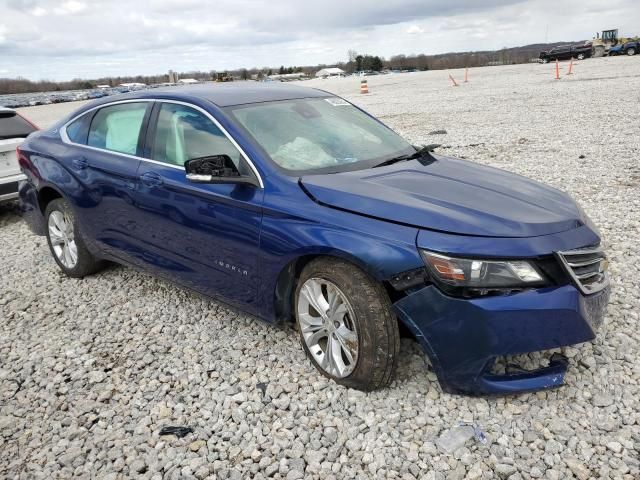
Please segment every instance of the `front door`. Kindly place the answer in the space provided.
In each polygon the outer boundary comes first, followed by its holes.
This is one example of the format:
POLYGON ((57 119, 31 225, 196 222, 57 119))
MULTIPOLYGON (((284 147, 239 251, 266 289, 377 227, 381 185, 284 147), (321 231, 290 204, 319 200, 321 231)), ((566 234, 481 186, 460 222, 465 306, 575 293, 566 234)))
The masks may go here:
POLYGON ((200 184, 187 181, 183 165, 189 159, 222 154, 229 155, 243 175, 254 175, 241 153, 210 118, 201 110, 179 103, 159 102, 154 108, 147 137, 148 160, 141 161, 138 171, 139 186, 136 192, 136 206, 140 209, 147 252, 145 258, 147 267, 202 293, 220 298, 254 311, 258 273, 258 252, 262 210, 263 189, 253 186, 200 184))
POLYGON ((571 51, 571 47, 565 46, 561 47, 559 47, 558 52, 558 59, 561 60, 566 60, 570 59, 572 54, 571 51))

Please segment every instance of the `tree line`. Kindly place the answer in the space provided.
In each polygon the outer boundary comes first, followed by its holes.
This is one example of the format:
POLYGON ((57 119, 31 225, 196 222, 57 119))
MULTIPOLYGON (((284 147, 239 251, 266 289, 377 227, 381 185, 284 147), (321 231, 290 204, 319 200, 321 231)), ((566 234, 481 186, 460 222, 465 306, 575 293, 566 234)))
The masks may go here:
MULTIPOLYGON (((238 79, 264 78, 274 74, 301 73, 312 75, 320 69, 335 66, 339 67, 349 73, 366 70, 380 71, 384 69, 413 70, 437 70, 492 65, 526 63, 538 57, 540 51, 571 42, 558 42, 550 44, 536 44, 520 47, 506 48, 496 51, 488 51, 449 53, 434 55, 419 54, 411 55, 398 54, 386 59, 384 57, 348 50, 347 61, 329 65, 325 64, 310 66, 292 66, 243 68, 221 72, 212 71, 200 71, 178 72, 179 78, 193 78, 197 80, 214 80, 231 76, 238 79)), ((15 94, 52 91, 91 89, 99 85, 117 86, 123 83, 134 83, 157 84, 170 81, 167 73, 158 75, 148 75, 105 77, 91 80, 81 79, 59 82, 45 80, 33 81, 23 78, 0 78, 0 94, 15 94)))

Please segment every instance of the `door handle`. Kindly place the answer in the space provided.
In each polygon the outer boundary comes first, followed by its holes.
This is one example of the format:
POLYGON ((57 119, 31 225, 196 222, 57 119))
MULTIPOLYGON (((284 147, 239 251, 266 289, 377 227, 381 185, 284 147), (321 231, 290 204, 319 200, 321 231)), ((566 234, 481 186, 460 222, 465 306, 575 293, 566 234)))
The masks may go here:
POLYGON ((153 172, 144 172, 140 177, 141 182, 145 185, 150 187, 162 185, 163 181, 161 176, 153 172))
POLYGON ((88 167, 88 162, 86 158, 82 157, 77 157, 79 158, 75 158, 72 160, 72 164, 75 169, 80 170, 84 169, 88 167))

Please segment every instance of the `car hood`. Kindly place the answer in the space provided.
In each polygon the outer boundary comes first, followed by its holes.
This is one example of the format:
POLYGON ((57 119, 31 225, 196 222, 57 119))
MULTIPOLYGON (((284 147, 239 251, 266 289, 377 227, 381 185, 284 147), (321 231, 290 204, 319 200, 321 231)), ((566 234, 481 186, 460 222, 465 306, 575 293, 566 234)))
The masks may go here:
POLYGON ((385 167, 333 174, 307 175, 300 179, 301 186, 315 201, 326 206, 387 221, 428 229, 457 234, 494 237, 525 237, 547 235, 579 227, 584 224, 582 212, 568 194, 512 173, 462 160, 434 155, 435 161, 426 165, 416 160, 401 162, 385 167))

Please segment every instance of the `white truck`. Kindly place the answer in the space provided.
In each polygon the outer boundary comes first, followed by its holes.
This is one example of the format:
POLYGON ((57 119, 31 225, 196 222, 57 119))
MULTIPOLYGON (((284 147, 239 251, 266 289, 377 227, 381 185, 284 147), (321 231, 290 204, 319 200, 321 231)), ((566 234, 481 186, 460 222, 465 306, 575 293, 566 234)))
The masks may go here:
POLYGON ((14 110, 8 108, 0 107, 0 204, 18 198, 18 182, 26 177, 21 173, 17 158, 16 149, 29 134, 37 130, 37 127, 23 117, 14 110))

